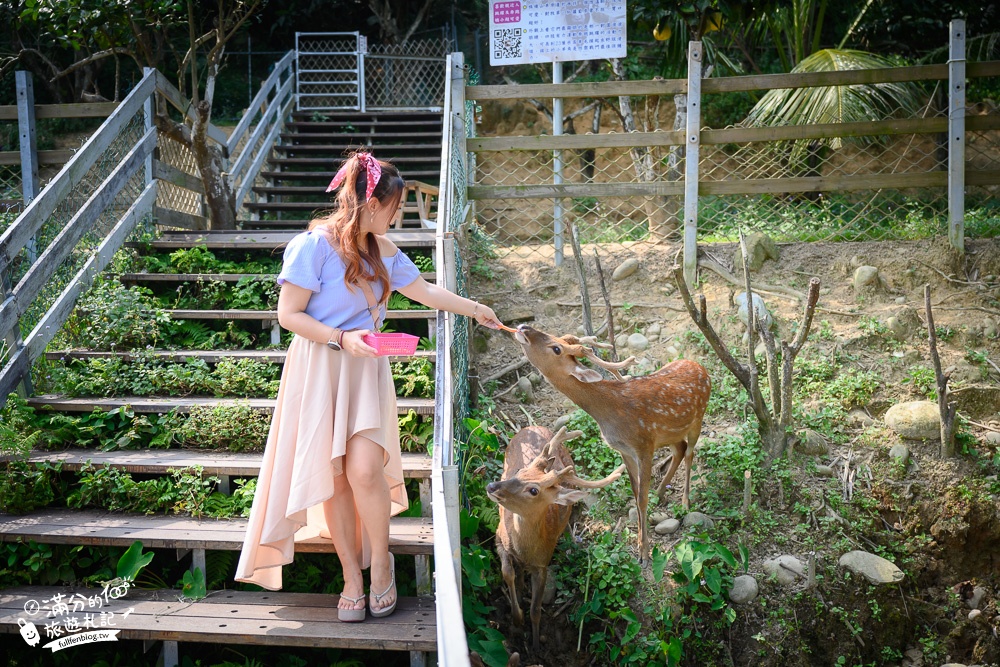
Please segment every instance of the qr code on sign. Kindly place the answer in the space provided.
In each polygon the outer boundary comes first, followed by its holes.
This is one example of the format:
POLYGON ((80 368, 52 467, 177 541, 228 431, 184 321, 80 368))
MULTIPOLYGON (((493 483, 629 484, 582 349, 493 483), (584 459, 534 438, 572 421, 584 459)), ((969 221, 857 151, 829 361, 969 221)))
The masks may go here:
POLYGON ((522 58, 522 39, 523 31, 519 28, 494 29, 494 58, 501 59, 522 58))

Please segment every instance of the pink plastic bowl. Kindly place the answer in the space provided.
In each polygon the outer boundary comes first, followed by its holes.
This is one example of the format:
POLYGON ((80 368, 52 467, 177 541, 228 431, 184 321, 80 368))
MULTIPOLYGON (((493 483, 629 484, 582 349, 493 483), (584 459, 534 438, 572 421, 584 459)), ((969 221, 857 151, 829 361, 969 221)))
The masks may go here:
POLYGON ((376 349, 378 356, 401 355, 414 355, 419 339, 419 337, 403 333, 376 333, 363 336, 363 341, 367 344, 376 349))

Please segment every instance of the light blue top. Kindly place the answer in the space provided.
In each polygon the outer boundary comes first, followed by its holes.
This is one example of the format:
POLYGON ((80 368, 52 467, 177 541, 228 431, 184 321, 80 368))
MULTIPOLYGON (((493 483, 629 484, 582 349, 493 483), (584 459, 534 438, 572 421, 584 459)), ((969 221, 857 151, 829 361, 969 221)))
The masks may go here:
MULTIPOLYGON (((346 268, 340 256, 331 246, 321 231, 307 231, 296 236, 289 242, 284 252, 282 269, 277 279, 279 285, 287 281, 313 292, 305 311, 309 315, 329 326, 342 329, 373 329, 374 325, 368 311, 368 303, 361 288, 348 289, 344 280, 346 268)), ((420 271, 402 251, 397 250, 395 256, 381 257, 390 277, 390 290, 396 290, 410 284, 419 277, 420 271)), ((377 281, 370 283, 376 300, 381 300, 382 286, 377 281)), ((384 320, 386 307, 382 304, 380 320, 384 320)))

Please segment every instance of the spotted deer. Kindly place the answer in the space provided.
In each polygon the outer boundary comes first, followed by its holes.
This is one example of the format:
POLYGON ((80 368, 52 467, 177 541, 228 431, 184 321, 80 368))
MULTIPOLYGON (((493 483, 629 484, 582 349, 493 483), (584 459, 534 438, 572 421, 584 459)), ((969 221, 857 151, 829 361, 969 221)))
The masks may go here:
POLYGON ((695 446, 699 436, 711 389, 710 376, 700 364, 689 360, 677 360, 646 376, 622 379, 618 371, 634 362, 633 358, 614 363, 603 360, 584 344, 594 344, 594 339, 581 339, 571 335, 558 338, 521 324, 513 334, 528 359, 554 387, 573 401, 596 420, 607 443, 621 453, 630 478, 639 517, 639 561, 646 564, 649 558, 649 540, 646 514, 654 450, 668 446, 672 454, 668 468, 657 489, 658 500, 662 502, 664 492, 683 460, 687 464, 682 499, 685 508, 689 507, 690 478, 695 446), (620 379, 605 380, 599 372, 580 363, 581 357, 611 371, 620 379))
POLYGON ((499 505, 500 521, 497 531, 496 547, 501 561, 502 575, 508 589, 514 626, 523 627, 523 616, 515 583, 515 563, 531 573, 532 588, 530 610, 534 651, 539 650, 541 602, 549 564, 559 538, 568 524, 573 504, 587 496, 580 488, 601 488, 618 479, 626 467, 622 465, 609 476, 597 481, 584 480, 576 476, 572 460, 563 443, 580 435, 580 431, 567 432, 564 426, 554 437, 548 428, 533 426, 519 430, 506 449, 502 479, 487 485, 487 495, 499 505))

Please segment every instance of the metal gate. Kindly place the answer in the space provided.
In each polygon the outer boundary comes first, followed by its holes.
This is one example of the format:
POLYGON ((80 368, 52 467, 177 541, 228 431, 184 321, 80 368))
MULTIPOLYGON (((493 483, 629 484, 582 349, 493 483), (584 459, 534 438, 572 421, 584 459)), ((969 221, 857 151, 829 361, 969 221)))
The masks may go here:
POLYGON ((344 33, 296 33, 297 65, 297 109, 302 110, 355 110, 359 111, 394 110, 441 111, 444 101, 446 60, 450 44, 446 38, 405 42, 397 45, 373 45, 369 51, 366 37, 356 32, 344 33))
POLYGON ((296 33, 296 93, 298 110, 323 109, 365 110, 364 99, 364 60, 362 55, 366 49, 366 37, 357 32, 339 33, 296 33))

